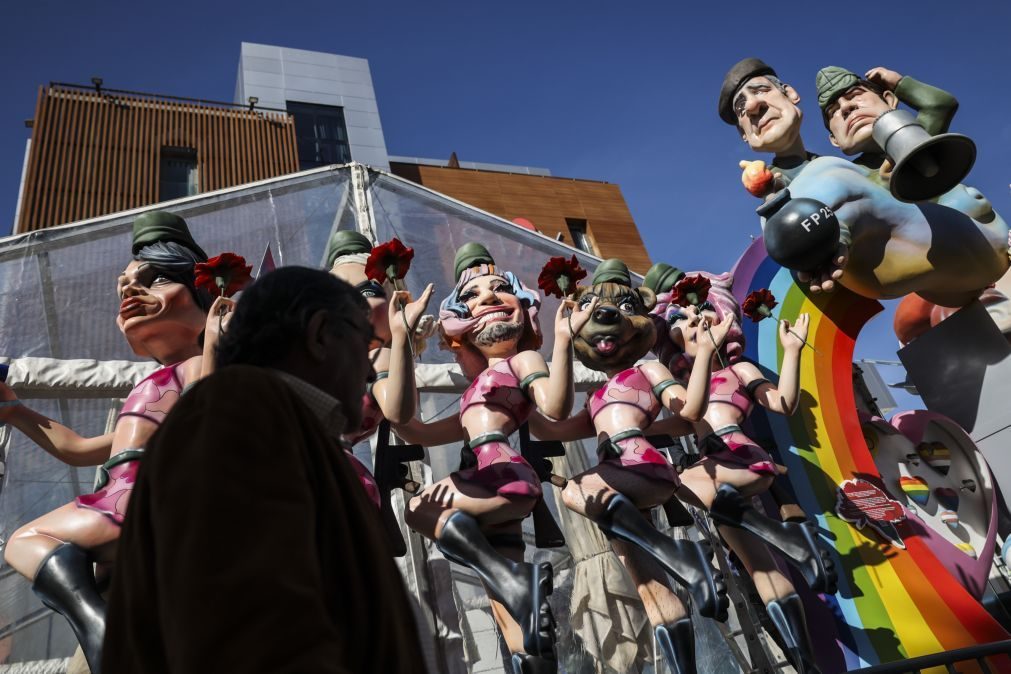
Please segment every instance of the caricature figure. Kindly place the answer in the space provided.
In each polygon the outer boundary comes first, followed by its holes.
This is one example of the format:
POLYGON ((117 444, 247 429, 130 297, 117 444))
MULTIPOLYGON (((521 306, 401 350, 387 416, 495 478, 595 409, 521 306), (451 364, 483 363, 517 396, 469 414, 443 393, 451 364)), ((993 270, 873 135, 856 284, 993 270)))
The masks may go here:
MULTIPOLYGON (((870 137, 874 119, 903 100, 921 112, 920 119, 932 134, 944 131, 958 105, 952 97, 939 90, 883 68, 874 68, 862 78, 836 67, 822 70, 817 80, 819 99, 833 143, 849 154, 863 153, 853 162, 835 157, 818 157, 806 151, 800 132, 802 118, 797 91, 777 78, 775 70, 757 58, 746 58, 733 66, 724 79, 719 98, 719 117, 736 128, 751 150, 774 153, 773 168, 793 199, 813 199, 834 211, 841 226, 837 239, 824 251, 820 246, 810 252, 810 258, 825 261, 797 265, 798 278, 814 292, 831 291, 837 282, 860 295, 874 299, 896 298, 913 292, 941 306, 960 307, 976 298, 1008 270, 1008 226, 979 191, 961 184, 931 202, 911 204, 895 200, 886 185, 887 177, 880 170, 884 158, 870 137)), ((771 231, 782 224, 772 213, 765 225, 767 242, 771 231)), ((798 241, 806 238, 798 231, 798 241)))
POLYGON ((677 377, 697 368, 700 357, 713 360, 707 409, 703 418, 689 425, 676 418, 658 423, 656 427, 681 436, 694 431, 703 458, 682 472, 678 499, 708 510, 719 528, 720 535, 741 560, 764 603, 792 663, 800 673, 817 671, 801 600, 769 550, 769 545, 799 570, 813 591, 835 593, 836 575, 828 553, 818 544, 813 524, 773 520, 751 506, 750 499, 770 489, 776 475, 783 472, 768 453, 742 431, 741 426, 756 404, 776 413, 791 415, 798 404, 800 352, 807 334, 809 318, 803 313, 792 326, 786 321, 780 322, 779 337, 785 351, 778 386, 768 381, 754 364, 743 360, 743 333, 735 326, 719 350, 705 349, 699 339, 698 323, 740 318, 740 309, 731 292, 732 275, 689 274, 686 280, 700 276, 712 282, 706 300, 694 305, 682 300, 680 295, 661 294, 658 303, 669 326, 667 345, 662 338, 656 351, 672 356, 671 369, 677 377))
POLYGON ((553 589, 551 564, 535 565, 523 562, 522 520, 530 514, 542 493, 537 473, 508 442, 508 437, 524 423, 535 407, 555 420, 568 415, 574 398, 569 323, 576 329, 586 320, 587 312, 564 313, 570 305, 564 302, 557 313, 551 373, 537 349, 542 344, 536 314, 540 303, 538 294, 521 283, 512 273, 499 269, 485 247, 471 242, 458 249, 455 260, 456 287, 440 306, 440 327, 445 342, 455 353, 464 373, 472 382, 461 398, 460 415, 427 424, 416 421, 395 428, 406 441, 431 446, 465 440, 460 469, 432 485, 410 501, 405 519, 410 527, 435 541, 446 557, 475 571, 486 587, 498 625, 513 656, 513 666, 517 672, 554 672, 554 621, 546 599, 553 589))
POLYGON ((206 254, 194 241, 183 218, 157 210, 138 217, 133 226, 133 258, 116 282, 121 303, 116 322, 135 354, 155 359, 162 367, 140 382, 128 395, 111 434, 95 438, 83 438, 67 428, 17 403, 12 390, 0 384, 0 394, 7 403, 0 411, 0 420, 18 428, 45 450, 68 464, 79 466, 103 464, 98 489, 21 527, 11 536, 4 550, 5 561, 33 583, 33 589, 45 604, 68 619, 79 641, 93 673, 99 674, 105 622, 105 603, 99 594, 91 563, 112 564, 116 544, 145 445, 186 386, 200 378, 202 349, 197 340, 203 330, 218 327, 218 301, 194 285, 194 264, 208 260, 206 254))
POLYGON ((369 385, 362 402, 362 423, 358 430, 342 437, 345 451, 370 499, 379 507, 380 503, 379 489, 371 472, 351 451, 354 445, 372 436, 384 418, 395 424, 406 424, 414 415, 417 395, 414 373, 413 355, 423 350, 425 339, 435 327, 434 321, 426 322, 415 336, 408 337, 408 326, 415 326, 427 306, 434 287, 431 283, 416 302, 410 302, 409 292, 395 290, 390 283, 381 283, 366 276, 365 266, 373 245, 364 235, 353 231, 337 231, 328 244, 327 263, 333 275, 355 287, 367 301, 370 309, 369 319, 374 337, 372 348, 374 379, 369 385))
MULTIPOLYGON (((567 420, 555 423, 535 417, 531 425, 535 434, 545 439, 572 440, 596 436, 600 439, 598 465, 570 479, 562 494, 566 507, 592 520, 611 538, 612 546, 636 585, 659 644, 670 666, 679 674, 695 673, 694 636, 690 615, 669 585, 665 574, 669 573, 688 589, 701 615, 726 621, 728 603, 724 579, 710 566, 711 546, 660 534, 648 517, 649 510, 668 501, 680 484, 674 467, 647 441, 644 431, 651 426, 663 408, 687 422, 700 420, 705 409, 711 359, 700 358, 686 388, 677 382, 663 364, 653 361, 635 365, 652 348, 657 334, 649 314, 656 297, 648 288, 633 288, 627 266, 618 259, 608 259, 597 268, 590 287, 575 291, 576 303, 593 314, 581 330, 575 330, 574 344, 578 360, 589 368, 606 373, 609 381, 587 399, 586 408, 567 420)), ((702 352, 711 354, 733 325, 733 315, 717 325, 699 321, 695 326, 702 352)))

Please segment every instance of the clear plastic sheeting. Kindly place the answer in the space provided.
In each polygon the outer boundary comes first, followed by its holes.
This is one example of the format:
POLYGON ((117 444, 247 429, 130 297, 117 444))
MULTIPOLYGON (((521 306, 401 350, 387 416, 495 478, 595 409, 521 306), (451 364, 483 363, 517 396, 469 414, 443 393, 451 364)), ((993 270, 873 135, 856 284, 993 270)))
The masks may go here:
MULTIPOLYGON (((88 436, 103 434, 121 402, 91 388, 89 380, 110 364, 90 368, 79 380, 80 389, 52 398, 52 392, 17 387, 33 376, 59 379, 48 372, 20 373, 22 357, 138 361, 114 323, 119 304, 114 281, 129 261, 132 222, 143 210, 0 240, 0 356, 12 358, 12 383, 28 406, 88 436)), ((185 217, 197 242, 212 256, 228 250, 244 256, 257 269, 269 244, 276 263, 318 267, 332 229, 356 227, 350 195, 348 169, 319 170, 242 188, 158 205, 185 217)), ((3 481, 0 493, 0 536, 4 542, 15 529, 91 490, 95 468, 77 469, 62 464, 15 431, 4 428, 3 481)), ((54 616, 42 606, 21 576, 5 565, 0 568, 0 664, 66 658, 77 645, 65 620, 54 616)))
MULTIPOLYGON (((386 173, 351 165, 314 170, 270 181, 158 205, 185 217, 197 242, 212 256, 227 251, 243 255, 256 271, 268 245, 277 265, 321 266, 328 238, 335 229, 357 229, 384 241, 396 236, 416 251, 407 286, 417 294, 429 281, 436 285, 430 313, 454 286, 453 259, 457 247, 471 240, 486 244, 500 267, 514 272, 532 289, 548 257, 574 254, 590 273, 600 261, 553 240, 386 173)), ((0 358, 11 358, 11 384, 29 406, 87 435, 98 435, 112 425, 127 383, 144 370, 117 329, 115 279, 129 260, 131 222, 145 209, 0 240, 0 358), (50 360, 67 361, 64 368, 50 360)), ((486 597, 473 572, 446 561, 430 542, 406 530, 409 554, 400 564, 407 585, 418 599, 422 633, 439 635, 426 649, 432 672, 506 672, 504 642, 493 623, 486 597)), ((96 470, 68 468, 11 429, 0 428, 4 472, 0 502, 0 533, 5 541, 14 529, 90 490, 96 470)), ((71 656, 76 644, 66 622, 45 610, 31 592, 28 583, 9 567, 0 567, 0 664, 52 661, 71 656)), ((557 587, 551 600, 560 628, 559 659, 561 672, 616 671, 594 657, 602 648, 585 644, 594 632, 572 630, 568 618, 572 597, 578 592, 576 563, 568 548, 537 550, 529 546, 528 558, 553 562, 557 587)), ((426 421, 458 413, 458 397, 467 383, 449 367, 453 360, 434 337, 420 360, 421 414, 426 421)), ((428 447, 426 461, 412 467, 415 477, 426 483, 443 478, 458 467, 460 446, 428 447)), ((570 457, 555 463, 567 475, 595 462, 593 442, 569 444, 570 457)), ((550 357, 558 299, 545 297, 540 315, 545 357, 550 357)), ((653 672, 651 642, 627 671, 653 672)), ((548 506, 563 524, 555 497, 556 489, 545 484, 548 506)), ((582 391, 597 374, 576 368, 582 391)), ((733 662, 724 650, 710 652, 711 661, 733 662)), ((372 449, 364 443, 355 452, 367 461, 372 449)), ((533 544, 532 523, 524 523, 524 536, 533 544)), ((404 505, 399 492, 393 503, 404 505)))

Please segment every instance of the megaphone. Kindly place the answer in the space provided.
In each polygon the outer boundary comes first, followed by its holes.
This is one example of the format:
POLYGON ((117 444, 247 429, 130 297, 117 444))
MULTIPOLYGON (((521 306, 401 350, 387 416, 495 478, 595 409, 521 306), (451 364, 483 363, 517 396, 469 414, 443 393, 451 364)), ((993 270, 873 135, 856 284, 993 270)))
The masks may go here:
POLYGON ((905 110, 894 109, 881 115, 874 123, 872 134, 875 141, 895 165, 890 178, 890 191, 897 200, 910 203, 930 200, 951 190, 967 176, 975 162, 976 150, 974 142, 965 135, 950 133, 932 136, 919 124, 911 113, 905 110))

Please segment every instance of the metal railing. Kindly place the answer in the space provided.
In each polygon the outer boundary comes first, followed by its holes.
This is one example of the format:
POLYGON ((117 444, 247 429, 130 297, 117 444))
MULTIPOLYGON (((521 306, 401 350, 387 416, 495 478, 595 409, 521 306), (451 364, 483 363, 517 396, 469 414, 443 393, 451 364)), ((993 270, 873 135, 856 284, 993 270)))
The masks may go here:
MULTIPOLYGON (((851 671, 849 674, 903 674, 911 672, 918 674, 921 670, 936 667, 944 667, 949 674, 959 674, 959 670, 955 668, 956 664, 974 662, 984 674, 994 674, 995 670, 987 664, 985 658, 996 655, 1011 655, 1011 640, 1005 640, 928 655, 890 663, 882 664, 851 671)), ((1008 671, 1007 667, 996 671, 1008 671)))

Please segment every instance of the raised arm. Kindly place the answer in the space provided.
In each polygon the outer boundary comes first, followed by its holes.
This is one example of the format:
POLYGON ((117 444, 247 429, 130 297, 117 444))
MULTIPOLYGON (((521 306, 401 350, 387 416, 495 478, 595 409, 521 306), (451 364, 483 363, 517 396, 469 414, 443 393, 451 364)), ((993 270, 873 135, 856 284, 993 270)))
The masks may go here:
MULTIPOLYGON (((406 424, 414 417, 417 397, 413 355, 411 347, 412 338, 408 333, 408 326, 415 327, 426 308, 435 286, 430 283, 417 301, 409 302, 411 296, 405 291, 396 291, 389 300, 389 323, 392 335, 392 344, 385 355, 389 376, 376 382, 373 386, 373 394, 385 417, 393 424, 406 424), (402 303, 406 305, 401 311, 400 307, 402 303)), ((377 371, 381 371, 381 365, 377 363, 377 371)))
POLYGON ((887 90, 893 91, 901 102, 905 103, 917 111, 917 120, 930 134, 935 135, 946 132, 959 106, 957 99, 949 93, 939 88, 926 84, 908 76, 903 76, 896 72, 882 67, 875 67, 865 74, 866 79, 877 84, 887 90))
POLYGON ((733 366, 746 387, 753 388, 753 396, 756 402, 771 411, 786 415, 792 415, 796 409, 799 401, 799 380, 800 352, 808 334, 809 314, 801 314, 792 326, 784 319, 779 326, 779 337, 784 350, 778 385, 774 385, 765 378, 755 365, 744 361, 733 366))
POLYGON ((13 390, 6 383, 0 382, 0 423, 6 423, 18 429, 45 451, 63 462, 77 467, 100 465, 109 458, 112 446, 113 433, 90 438, 83 437, 64 425, 21 404, 13 390))
POLYGON ((541 355, 535 351, 526 351, 517 355, 513 362, 521 381, 529 381, 527 388, 528 394, 542 413, 552 419, 564 419, 570 414, 574 398, 572 339, 582 328, 592 314, 597 302, 596 298, 584 308, 578 310, 574 301, 566 300, 561 301, 555 318, 554 343, 550 372, 541 355))

